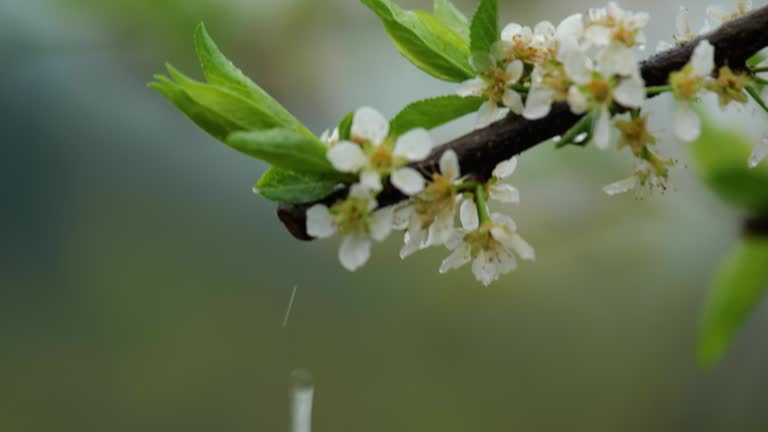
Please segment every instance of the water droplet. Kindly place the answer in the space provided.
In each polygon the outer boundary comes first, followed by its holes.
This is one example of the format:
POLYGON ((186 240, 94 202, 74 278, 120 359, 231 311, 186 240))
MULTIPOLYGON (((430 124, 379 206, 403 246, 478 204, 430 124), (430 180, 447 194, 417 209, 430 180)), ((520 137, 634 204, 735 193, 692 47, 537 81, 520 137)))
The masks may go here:
POLYGON ((583 132, 575 137, 574 140, 574 141, 576 144, 580 144, 584 142, 589 136, 589 134, 585 132, 583 132))
POLYGON ((292 371, 289 378, 291 390, 291 432, 311 432, 311 420, 314 391, 314 381, 310 372, 305 369, 299 369, 292 371))
POLYGON ((749 159, 749 168, 756 168, 768 155, 768 134, 762 138, 760 143, 755 146, 749 159))

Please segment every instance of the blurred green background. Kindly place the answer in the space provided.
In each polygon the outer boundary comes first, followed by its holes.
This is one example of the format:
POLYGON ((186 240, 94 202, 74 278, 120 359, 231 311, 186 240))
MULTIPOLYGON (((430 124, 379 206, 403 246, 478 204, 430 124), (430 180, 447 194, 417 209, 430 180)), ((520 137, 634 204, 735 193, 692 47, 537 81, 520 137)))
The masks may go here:
MULTIPOLYGON (((317 382, 314 431, 765 431, 768 426, 768 317, 765 304, 747 325, 722 363, 711 371, 699 370, 694 357, 697 322, 713 269, 739 236, 741 215, 722 204, 698 182, 685 148, 669 137, 669 100, 654 101, 653 125, 665 154, 680 159, 672 190, 643 197, 607 198, 600 187, 631 173, 629 154, 573 148, 557 152, 548 144, 526 153, 512 182, 522 190, 524 204, 508 209, 540 257, 488 289, 474 282, 468 269, 443 277, 436 272, 445 251, 431 250, 401 263, 397 256, 401 238, 376 246, 372 263, 356 274, 345 273, 337 262, 335 242, 303 243, 292 240, 274 216, 274 205, 253 195, 250 188, 266 167, 208 138, 146 84, 166 61, 196 73, 192 36, 195 23, 204 21, 224 52, 318 134, 356 106, 372 105, 391 116, 411 100, 453 92, 455 86, 433 80, 402 59, 388 40, 377 18, 355 0, 6 0, 0 3, 1 181, 4 205, 0 214, 0 431, 288 431, 288 373, 299 367, 311 370, 317 382), (293 286, 298 290, 287 328, 280 328, 293 286)), ((601 5, 586 1, 501 1, 503 19, 532 24, 601 5)), ((632 1, 621 4, 652 12, 649 48, 660 38, 671 40, 678 1, 632 1)), ((765 117, 739 110, 718 115, 720 120, 755 133, 765 117)), ((465 119, 433 133, 440 142, 468 130, 473 119, 465 119)), ((401 1, 407 7, 429 7, 429 0, 401 1)), ((458 1, 468 14, 475 2, 458 1)))

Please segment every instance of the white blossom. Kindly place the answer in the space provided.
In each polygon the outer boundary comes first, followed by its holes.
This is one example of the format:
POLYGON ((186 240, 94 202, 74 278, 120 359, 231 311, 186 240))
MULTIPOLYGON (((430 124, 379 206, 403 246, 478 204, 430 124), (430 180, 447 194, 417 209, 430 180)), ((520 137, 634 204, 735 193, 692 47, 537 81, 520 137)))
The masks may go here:
POLYGON ((692 142, 700 136, 701 130, 701 120, 691 106, 691 102, 699 97, 703 83, 713 74, 715 67, 714 59, 715 55, 714 47, 709 41, 705 40, 697 45, 688 64, 681 72, 673 74, 671 80, 674 94, 678 101, 673 117, 673 129, 677 138, 685 142, 692 142))
POLYGON ((514 157, 510 159, 502 162, 497 165, 493 172, 493 179, 488 187, 489 197, 494 200, 504 203, 520 203, 520 193, 516 188, 508 184, 500 183, 505 179, 511 176, 515 171, 518 164, 518 157, 514 157))
POLYGON ((457 91, 458 95, 463 97, 472 96, 483 96, 489 99, 479 108, 476 127, 481 128, 493 123, 505 117, 510 111, 520 115, 523 111, 523 101, 519 93, 508 87, 519 82, 524 74, 524 63, 520 60, 513 60, 502 70, 492 67, 488 75, 474 78, 461 83, 457 91), (499 108, 499 103, 503 104, 504 108, 499 108))
POLYGON ((377 205, 376 201, 364 187, 356 185, 351 188, 349 196, 346 201, 336 205, 330 209, 322 204, 313 205, 307 212, 307 233, 314 238, 328 238, 337 234, 342 236, 341 245, 339 251, 339 259, 342 265, 349 271, 355 271, 364 265, 370 258, 372 240, 383 241, 390 234, 393 223, 393 207, 387 207, 374 211, 377 205))
POLYGON ((634 12, 622 9, 614 2, 609 2, 606 8, 594 9, 589 10, 589 18, 584 35, 587 46, 605 47, 614 42, 618 42, 629 48, 637 46, 643 49, 646 39, 642 30, 649 22, 649 14, 645 12, 634 12))
POLYGON ((334 168, 341 172, 360 174, 360 184, 374 192, 382 191, 381 177, 389 175, 393 185, 407 195, 413 195, 422 191, 425 185, 425 180, 415 169, 405 166, 407 163, 420 161, 426 158, 432 150, 433 142, 428 132, 424 129, 415 129, 400 136, 393 145, 388 137, 389 133, 389 123, 383 115, 371 108, 363 107, 356 111, 353 119, 351 131, 351 140, 338 142, 329 149, 327 156, 334 168))

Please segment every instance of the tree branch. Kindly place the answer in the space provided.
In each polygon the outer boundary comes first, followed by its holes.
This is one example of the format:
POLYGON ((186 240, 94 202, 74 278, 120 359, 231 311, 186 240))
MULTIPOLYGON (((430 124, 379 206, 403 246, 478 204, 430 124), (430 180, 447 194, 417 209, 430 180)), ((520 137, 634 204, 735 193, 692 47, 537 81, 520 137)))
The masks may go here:
MULTIPOLYGON (((544 119, 532 121, 513 115, 489 126, 472 132, 436 148, 426 160, 410 165, 429 177, 437 168, 439 159, 444 152, 451 149, 457 153, 463 174, 472 176, 483 182, 488 179, 497 163, 506 160, 556 136, 562 135, 578 122, 581 116, 574 115, 565 103, 554 105, 550 114, 544 119)), ((747 60, 768 45, 768 6, 764 6, 748 14, 724 24, 715 31, 647 59, 641 65, 641 72, 647 86, 666 85, 670 73, 683 68, 689 60, 694 49, 701 40, 708 39, 715 47, 717 66, 727 65, 736 70, 744 68, 747 60)), ((277 212, 279 218, 294 237, 303 240, 312 240, 306 231, 306 212, 314 203, 299 205, 279 205, 277 212)), ((388 206, 407 199, 387 182, 384 191, 378 196, 379 206, 388 206)), ((342 188, 320 202, 329 205, 346 196, 348 188, 342 188)))

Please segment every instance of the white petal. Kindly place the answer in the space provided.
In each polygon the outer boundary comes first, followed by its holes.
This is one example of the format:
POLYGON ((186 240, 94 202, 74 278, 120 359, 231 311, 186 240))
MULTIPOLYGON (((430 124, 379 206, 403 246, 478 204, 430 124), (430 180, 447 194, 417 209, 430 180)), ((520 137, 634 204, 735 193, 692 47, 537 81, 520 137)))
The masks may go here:
POLYGON ((594 132, 594 137, 595 145, 600 149, 607 149, 611 143, 611 117, 610 112, 607 106, 603 106, 599 111, 594 132))
POLYGON ((454 227, 454 219, 455 209, 452 208, 451 210, 442 214, 438 215, 430 226, 428 232, 428 237, 422 245, 422 248, 443 245, 448 241, 455 230, 454 227))
POLYGON ((526 241, 519 235, 515 233, 510 238, 505 244, 517 253, 523 260, 532 261, 536 261, 536 256, 534 248, 526 241))
POLYGON ((363 171, 360 176, 360 185, 369 190, 373 192, 380 192, 383 188, 381 177, 379 173, 374 171, 363 171))
POLYGON ((642 106, 646 98, 645 84, 641 77, 633 77, 622 80, 621 82, 616 88, 614 94, 615 100, 622 105, 629 108, 638 108, 642 106))
POLYGON ((549 38, 554 36, 556 32, 556 28, 551 22, 547 21, 542 21, 537 24, 534 28, 534 36, 549 38))
POLYGON ((370 229, 370 234, 373 239, 377 241, 382 241, 386 239, 392 231, 394 220, 394 208, 390 206, 375 211, 371 216, 370 229))
POLYGON ((460 219, 462 226, 465 230, 470 231, 478 229, 480 224, 479 219, 476 203, 475 204, 474 200, 468 199, 463 202, 460 208, 460 219))
POLYGON ((698 44, 693 53, 690 62, 693 68, 694 75, 701 77, 709 77, 714 70, 715 66, 714 62, 715 48, 707 39, 698 44))
POLYGON ((597 46, 601 47, 606 46, 610 43, 611 39, 611 29, 601 25, 594 25, 587 28, 584 33, 585 39, 590 46, 597 46))
POLYGON ((306 223, 307 233, 314 238, 327 238, 333 236, 336 231, 333 221, 328 208, 324 205, 318 204, 310 208, 306 213, 307 221, 306 223))
POLYGON ((515 232, 517 228, 515 221, 507 215, 498 212, 490 215, 491 219, 494 224, 498 226, 492 230, 492 234, 493 234, 495 238, 500 239, 502 235, 507 235, 515 232))
POLYGON ((632 190, 636 188, 639 182, 639 179, 636 175, 631 177, 615 182, 608 185, 603 188, 603 191, 610 196, 613 196, 625 193, 632 190))
POLYGON ((760 143, 755 146, 750 156, 748 163, 750 168, 756 168, 768 155, 768 135, 763 137, 760 143))
POLYGON ((394 211, 393 222, 393 228, 397 230, 403 230, 407 229, 414 215, 415 209, 413 205, 409 203, 403 205, 399 205, 394 211))
POLYGON ((508 178, 510 176, 516 171, 518 164, 518 157, 516 156, 509 159, 498 164, 493 171, 493 175, 495 178, 502 179, 508 178))
POLYGON ((448 177, 453 180, 455 180, 459 178, 461 174, 457 154, 452 150, 448 150, 443 153, 440 159, 439 163, 440 169, 441 174, 448 177))
POLYGON ((512 253, 505 250, 498 250, 497 253, 497 271, 499 275, 503 275, 509 273, 513 271, 517 268, 517 261, 515 257, 512 253))
POLYGON ((422 244, 424 243, 426 235, 426 231, 420 228, 412 228, 405 234, 404 241, 404 245, 400 252, 401 259, 404 259, 412 255, 422 249, 422 244))
POLYGON ((404 157, 410 161, 421 161, 427 157, 431 151, 433 146, 433 141, 426 129, 419 128, 410 131, 402 135, 397 141, 394 151, 394 155, 404 157))
POLYGON ((390 180, 392 184, 404 194, 410 196, 416 195, 422 192, 425 187, 425 178, 416 170, 409 167, 404 167, 394 171, 391 175, 390 180))
POLYGON ((685 142, 691 142, 696 140, 700 136, 701 130, 701 120, 695 111, 685 102, 679 102, 675 110, 673 123, 675 135, 681 140, 685 142))
POLYGON ((485 250, 481 250, 473 262, 472 269, 476 279, 486 286, 488 286, 497 279, 497 271, 496 264, 490 255, 485 250))
POLYGON ((638 69, 638 64, 633 49, 629 48, 625 45, 617 42, 612 44, 604 50, 600 57, 599 63, 600 71, 604 76, 609 77, 614 75, 627 76, 636 74, 638 69))
POLYGON ((567 76, 574 82, 578 84, 585 84, 591 81, 592 77, 592 71, 590 70, 589 59, 583 51, 576 49, 561 52, 559 57, 563 63, 567 76))
POLYGON ((506 84, 514 84, 518 82, 522 78, 524 71, 524 65, 522 61, 518 60, 515 60, 507 65, 505 73, 506 84))
POLYGON ((346 141, 341 141, 330 149, 327 154, 327 158, 337 171, 353 173, 359 171, 367 162, 367 158, 364 152, 357 144, 346 141))
POLYGON ((476 77, 463 82, 459 86, 456 93, 461 97, 476 96, 481 96, 485 91, 487 87, 486 82, 482 78, 476 77))
POLYGON ((514 187, 510 185, 506 184, 495 184, 489 188, 489 195, 491 199, 504 203, 520 203, 520 195, 518 190, 514 187))
POLYGON ((526 101, 526 105, 523 114, 524 117, 529 120, 537 120, 546 117, 550 112, 554 96, 554 92, 550 89, 543 87, 534 87, 529 93, 526 101))
POLYGON ((675 45, 671 43, 664 41, 659 41, 656 48, 656 52, 659 53, 670 50, 671 49, 675 47, 675 45))
POLYGON ((515 90, 507 89, 503 97, 503 104, 510 109, 513 113, 520 115, 523 111, 523 102, 521 97, 515 90))
POLYGON ((364 107, 357 110, 354 115, 351 131, 352 138, 370 141, 375 146, 380 145, 387 137, 389 133, 389 121, 380 113, 374 109, 369 107, 364 107))
POLYGON ((444 274, 451 270, 457 269, 465 265, 470 262, 472 258, 470 249, 467 247, 457 247, 442 263, 439 272, 442 274, 444 274))
POLYGON ((515 23, 510 23, 502 30, 501 39, 505 41, 514 41, 515 36, 519 35, 521 32, 523 27, 519 24, 515 23))
POLYGON ((687 7, 681 6, 678 13, 676 17, 676 24, 677 32, 680 36, 687 37, 692 34, 689 22, 689 11, 687 7))
POLYGON ((509 113, 509 109, 505 108, 500 110, 495 102, 487 101, 480 108, 477 115, 476 128, 482 128, 502 119, 509 113))
POLYGON ((576 86, 571 86, 568 92, 567 101, 572 112, 577 115, 582 114, 587 111, 589 102, 587 98, 583 92, 576 86))
POLYGON ((362 267, 370 258, 372 241, 359 233, 347 235, 342 241, 339 253, 339 258, 342 266, 348 270, 353 272, 362 267))
POLYGON ((575 14, 564 19, 558 26, 556 30, 555 37, 558 42, 562 43, 565 41, 577 41, 580 37, 584 26, 581 14, 575 14))
POLYGON ((363 184, 353 184, 350 190, 349 196, 351 197, 363 199, 372 199, 371 190, 362 185, 363 184))

